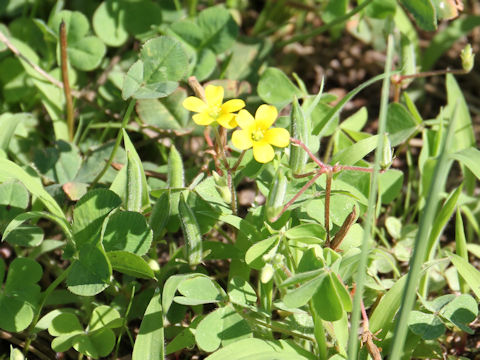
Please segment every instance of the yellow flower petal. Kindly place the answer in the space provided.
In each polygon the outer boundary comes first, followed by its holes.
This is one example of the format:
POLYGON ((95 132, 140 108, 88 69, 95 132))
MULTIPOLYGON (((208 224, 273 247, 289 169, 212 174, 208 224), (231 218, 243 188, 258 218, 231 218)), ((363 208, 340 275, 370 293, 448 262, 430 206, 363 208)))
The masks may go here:
POLYGON ((206 126, 210 124, 216 120, 207 113, 203 112, 203 113, 193 115, 193 117, 192 117, 195 123, 199 125, 206 126))
POLYGON ((231 129, 236 127, 237 126, 237 122, 235 120, 235 115, 230 113, 228 113, 226 114, 221 115, 217 118, 217 122, 222 126, 227 129, 231 129))
POLYGON ((238 124, 241 128, 245 130, 249 128, 254 124, 255 120, 251 114, 246 110, 240 110, 237 116, 236 115, 236 120, 238 124))
POLYGON ((262 128, 263 129, 268 129, 275 121, 278 115, 278 111, 277 110, 274 106, 263 104, 257 110, 255 114, 255 121, 258 127, 262 128))
POLYGON ((248 149, 253 146, 253 142, 252 140, 249 132, 245 130, 237 130, 232 133, 232 142, 235 147, 241 150, 245 150, 248 149))
POLYGON ((271 161, 274 157, 274 151, 271 145, 269 144, 265 141, 260 141, 258 142, 254 142, 253 145, 253 154, 256 161, 262 163, 266 163, 271 161))
POLYGON ((187 97, 183 102, 183 105, 187 110, 195 112, 202 112, 208 109, 208 106, 200 99, 196 97, 190 96, 191 97, 187 97))
POLYGON ((220 107, 222 104, 223 99, 224 95, 224 90, 222 86, 207 85, 205 89, 205 95, 207 102, 210 107, 220 107))
POLYGON ((243 100, 239 99, 233 99, 224 103, 221 107, 221 111, 224 113, 230 113, 238 111, 246 106, 243 100))
POLYGON ((264 140, 270 144, 279 147, 285 147, 289 145, 290 139, 290 135, 288 131, 286 129, 282 128, 272 128, 268 130, 267 130, 264 137, 264 140))

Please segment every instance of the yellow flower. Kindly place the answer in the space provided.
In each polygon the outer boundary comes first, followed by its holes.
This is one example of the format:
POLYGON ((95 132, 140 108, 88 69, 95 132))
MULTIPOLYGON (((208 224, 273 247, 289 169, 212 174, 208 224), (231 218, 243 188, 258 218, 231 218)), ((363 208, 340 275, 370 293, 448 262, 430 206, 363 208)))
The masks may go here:
POLYGON ((247 110, 241 110, 238 114, 236 120, 241 129, 233 132, 232 137, 232 141, 234 146, 241 150, 245 150, 253 147, 253 153, 255 160, 261 163, 266 163, 270 161, 274 158, 274 150, 272 145, 279 147, 285 147, 289 145, 290 139, 290 134, 286 129, 280 128, 270 128, 277 118, 278 113, 275 107, 264 104, 259 107, 255 114, 255 119, 247 110))
POLYGON ((205 89, 205 94, 206 102, 196 97, 191 96, 186 98, 183 102, 183 106, 188 110, 193 112, 197 112, 198 114, 193 115, 193 119, 196 124, 206 126, 216 122, 227 129, 231 129, 237 126, 233 112, 235 112, 243 108, 245 105, 244 101, 239 99, 232 99, 222 104, 224 95, 224 89, 220 86, 208 85, 205 89))

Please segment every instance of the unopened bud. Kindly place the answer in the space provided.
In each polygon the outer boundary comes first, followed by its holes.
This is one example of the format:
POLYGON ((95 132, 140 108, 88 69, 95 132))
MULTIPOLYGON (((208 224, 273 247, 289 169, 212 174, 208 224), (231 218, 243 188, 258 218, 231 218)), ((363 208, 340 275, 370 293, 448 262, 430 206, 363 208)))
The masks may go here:
POLYGON ((461 55, 462 65, 463 69, 468 73, 469 72, 473 69, 474 63, 474 59, 475 55, 473 54, 471 45, 467 44, 465 48, 462 51, 460 57, 461 55))
POLYGON ((264 284, 269 282, 273 277, 275 271, 272 265, 273 264, 268 263, 262 268, 261 273, 261 282, 264 283, 264 284))
POLYGON ((153 259, 149 259, 148 264, 151 270, 156 273, 160 271, 160 267, 158 262, 153 259))
POLYGON ((282 264, 284 261, 284 257, 285 259, 284 255, 280 254, 277 253, 273 258, 273 264, 278 265, 282 264))

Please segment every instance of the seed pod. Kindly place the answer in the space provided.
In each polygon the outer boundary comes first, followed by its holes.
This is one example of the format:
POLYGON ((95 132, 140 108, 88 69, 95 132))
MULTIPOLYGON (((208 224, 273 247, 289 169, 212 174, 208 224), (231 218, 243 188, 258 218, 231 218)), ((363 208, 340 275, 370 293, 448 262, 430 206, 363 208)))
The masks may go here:
POLYGON ((390 141, 387 134, 384 134, 384 140, 382 152, 382 158, 380 164, 381 168, 383 169, 387 169, 391 166, 393 158, 392 149, 390 141))
POLYGON ((346 218, 343 223, 341 227, 330 244, 330 248, 334 250, 336 250, 340 245, 343 240, 347 234, 352 225, 355 223, 356 217, 356 206, 354 206, 351 212, 346 218))
POLYGON ((268 195, 266 203, 266 211, 267 217, 270 222, 273 222, 283 209, 284 204, 286 195, 287 183, 287 179, 281 170, 282 169, 278 169, 268 195))
POLYGON ((153 232, 154 239, 157 239, 162 233, 165 227, 170 214, 170 197, 168 192, 165 192, 158 198, 152 210, 149 221, 149 224, 153 232))
MULTIPOLYGON (((180 154, 175 147, 176 146, 171 145, 170 152, 168 160, 168 181, 167 183, 169 188, 179 188, 184 187, 184 171, 182 159, 180 154)), ((170 220, 168 226, 169 231, 173 232, 177 231, 179 227, 178 214, 178 207, 180 195, 177 191, 170 193, 170 220)))
POLYGON ((202 238, 200 228, 193 212, 190 207, 186 204, 183 194, 181 192, 178 209, 179 210, 180 220, 185 240, 185 246, 188 262, 190 266, 195 266, 199 264, 202 260, 202 238))
MULTIPOLYGON (((297 98, 294 98, 291 116, 291 129, 290 133, 293 138, 299 140, 303 143, 308 147, 309 136, 310 132, 310 123, 308 122, 302 109, 298 102, 297 98)), ((303 149, 298 146, 290 145, 290 167, 294 174, 301 174, 308 159, 308 155, 303 149)))

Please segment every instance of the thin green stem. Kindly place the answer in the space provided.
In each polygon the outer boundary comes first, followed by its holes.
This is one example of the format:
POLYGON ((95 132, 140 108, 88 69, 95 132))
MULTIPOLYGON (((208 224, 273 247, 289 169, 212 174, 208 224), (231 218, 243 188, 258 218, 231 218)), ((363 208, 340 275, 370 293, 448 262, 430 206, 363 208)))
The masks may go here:
POLYGON ((24 355, 27 355, 31 341, 32 341, 32 335, 36 325, 37 324, 41 314, 41 312, 46 301, 49 296, 58 285, 65 280, 72 267, 73 263, 71 263, 48 287, 45 291, 38 306, 37 310, 28 330, 28 334, 27 338, 25 342, 24 351, 24 355))
POLYGON ((103 176, 111 165, 121 143, 123 136, 123 129, 125 129, 128 122, 132 113, 136 101, 135 99, 131 99, 125 112, 122 122, 121 128, 118 133, 114 147, 107 162, 102 170, 91 183, 90 188, 93 188, 103 176))
POLYGON ((282 47, 289 44, 296 42, 300 42, 321 34, 322 33, 327 31, 335 26, 343 23, 349 19, 353 16, 361 11, 374 0, 366 0, 354 9, 346 14, 337 18, 334 20, 324 25, 317 28, 306 34, 299 34, 277 44, 277 47, 282 47))
POLYGON ((66 27, 65 23, 62 19, 59 30, 60 34, 60 41, 61 63, 61 68, 63 87, 65 97, 66 105, 67 124, 69 136, 69 140, 73 143, 74 137, 74 110, 72 96, 69 82, 68 71, 67 41, 66 27))
POLYGON ((443 140, 440 152, 434 172, 427 199, 419 223, 419 228, 415 240, 415 246, 410 266, 404 291, 402 304, 399 313, 398 319, 395 328, 391 351, 390 360, 401 360, 408 329, 408 321, 411 310, 415 302, 417 286, 421 273, 427 251, 429 235, 435 218, 440 195, 444 186, 452 162, 448 160, 448 151, 451 147, 453 141, 455 124, 459 116, 458 111, 459 107, 457 102, 445 136, 443 140))
POLYGON ((358 345, 358 331, 360 319, 361 307, 363 293, 366 274, 367 263, 369 252, 369 241, 372 234, 372 226, 374 221, 375 205, 377 201, 378 179, 378 175, 380 168, 386 123, 390 85, 390 75, 394 50, 394 45, 393 36, 389 34, 388 41, 387 56, 385 66, 385 76, 383 80, 380 108, 378 131, 378 145, 375 154, 374 170, 371 176, 370 191, 367 214, 365 221, 360 261, 357 269, 356 284, 356 289, 353 302, 353 309, 351 317, 351 323, 350 334, 348 344, 348 359, 357 359, 358 345))

